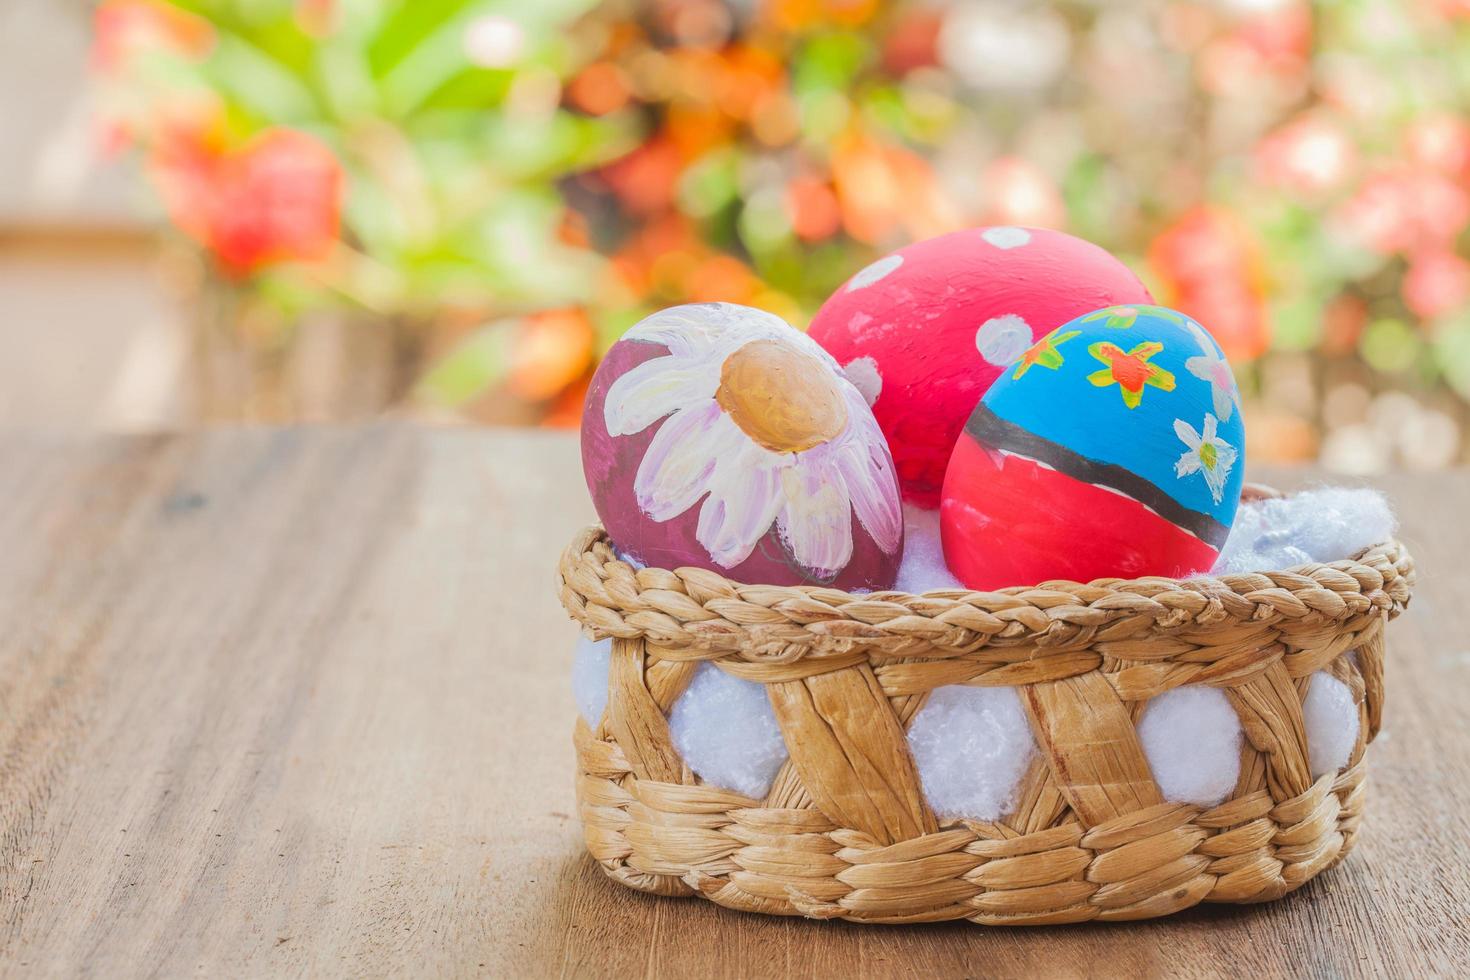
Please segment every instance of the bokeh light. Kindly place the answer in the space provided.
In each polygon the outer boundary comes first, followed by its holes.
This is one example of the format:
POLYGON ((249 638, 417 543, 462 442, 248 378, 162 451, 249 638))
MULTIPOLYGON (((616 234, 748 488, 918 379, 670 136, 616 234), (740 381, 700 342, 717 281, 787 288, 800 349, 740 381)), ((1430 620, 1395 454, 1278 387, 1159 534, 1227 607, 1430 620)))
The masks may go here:
POLYGON ((570 424, 596 358, 627 325, 655 307, 696 299, 758 304, 803 325, 832 288, 880 254, 913 240, 984 222, 1058 227, 1098 242, 1134 266, 1160 298, 1198 317, 1215 332, 1239 371, 1256 459, 1322 459, 1345 469, 1445 465, 1465 458, 1470 398, 1470 15, 1459 1, 1157 0, 1125 5, 948 0, 543 0, 537 3, 269 0, 246 7, 224 0, 106 0, 97 7, 93 59, 102 146, 135 152, 171 223, 209 262, 203 288, 234 300, 200 305, 242 338, 272 321, 289 343, 290 324, 317 309, 355 309, 401 337, 417 372, 403 405, 472 419, 570 424))

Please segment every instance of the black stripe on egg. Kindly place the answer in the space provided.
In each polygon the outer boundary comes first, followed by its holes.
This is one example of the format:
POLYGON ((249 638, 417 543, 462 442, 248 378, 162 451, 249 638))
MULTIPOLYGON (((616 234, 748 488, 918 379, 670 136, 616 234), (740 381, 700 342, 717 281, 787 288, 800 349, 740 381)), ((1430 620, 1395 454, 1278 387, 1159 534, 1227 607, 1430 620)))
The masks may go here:
POLYGON ((1229 528, 1209 515, 1185 507, 1148 480, 1120 466, 1090 459, 997 416, 990 408, 982 403, 978 405, 964 430, 982 446, 1029 458, 1081 482, 1101 487, 1124 495, 1218 549, 1224 545, 1229 528))

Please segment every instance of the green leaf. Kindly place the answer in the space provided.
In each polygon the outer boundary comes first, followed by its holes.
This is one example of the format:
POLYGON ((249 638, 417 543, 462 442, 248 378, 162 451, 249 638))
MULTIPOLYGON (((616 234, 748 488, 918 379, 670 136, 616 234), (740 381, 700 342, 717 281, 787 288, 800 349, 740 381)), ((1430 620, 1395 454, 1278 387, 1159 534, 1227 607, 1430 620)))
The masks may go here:
POLYGON ((1413 366, 1423 346, 1420 336, 1410 325, 1398 318, 1383 318, 1372 322, 1366 328, 1360 341, 1360 348, 1363 358, 1374 369, 1387 373, 1396 373, 1404 371, 1413 366))
POLYGON ((217 37, 215 48, 207 66, 209 75, 224 97, 268 124, 296 125, 321 118, 320 106, 310 88, 284 64, 239 34, 221 30, 217 37))
POLYGON ((1433 352, 1434 358, 1447 382, 1466 400, 1470 402, 1470 316, 1465 316, 1456 320, 1439 324, 1434 335, 1433 352))
POLYGON ((490 321, 473 332, 446 356, 428 370, 417 386, 420 398, 445 407, 459 407, 502 382, 508 374, 513 337, 522 322, 518 317, 490 321))

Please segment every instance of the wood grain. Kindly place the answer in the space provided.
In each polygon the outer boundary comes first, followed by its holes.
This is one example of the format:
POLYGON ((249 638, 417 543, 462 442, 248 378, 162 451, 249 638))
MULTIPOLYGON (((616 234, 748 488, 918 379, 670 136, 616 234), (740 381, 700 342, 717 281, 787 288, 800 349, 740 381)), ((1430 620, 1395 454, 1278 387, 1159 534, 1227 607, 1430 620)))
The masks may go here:
MULTIPOLYGON (((591 519, 572 437, 536 434, 389 427, 226 431, 140 438, 0 437, 0 623, 0 973, 12 976, 743 976, 1204 975, 1435 976, 1470 972, 1470 733, 1462 707, 1470 690, 1470 534, 1459 514, 1470 492, 1467 473, 1388 479, 1421 571, 1415 606, 1391 628, 1386 656, 1384 733, 1371 749, 1370 799, 1361 841, 1345 863, 1277 903, 1255 907, 1200 907, 1164 921, 1022 931, 969 926, 859 927, 738 914, 701 902, 640 896, 606 880, 583 852, 575 818, 569 677, 573 631, 551 594, 551 567, 573 532, 591 519)), ((1310 474, 1252 474, 1287 487, 1310 474)))

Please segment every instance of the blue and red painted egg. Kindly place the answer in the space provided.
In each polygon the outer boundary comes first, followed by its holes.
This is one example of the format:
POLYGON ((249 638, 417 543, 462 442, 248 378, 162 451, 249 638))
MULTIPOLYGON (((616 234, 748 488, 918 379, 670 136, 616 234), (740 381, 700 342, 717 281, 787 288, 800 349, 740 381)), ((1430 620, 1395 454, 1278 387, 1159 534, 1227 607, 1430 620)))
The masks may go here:
POLYGON ((868 399, 891 448, 904 498, 922 507, 936 508, 950 455, 968 416, 990 385, 1040 336, 1074 317, 1114 304, 1153 303, 1149 293, 1128 268, 1099 246, 1057 231, 994 225, 962 231, 913 244, 880 259, 859 272, 823 304, 810 325, 810 335, 838 361, 868 399))
POLYGON ((832 585, 841 588, 889 589, 895 579, 904 539, 897 481, 888 447, 861 393, 843 375, 835 361, 804 334, 769 313, 731 303, 685 305, 661 311, 636 324, 607 352, 590 385, 581 425, 584 473, 597 511, 615 546, 629 558, 658 567, 699 566, 747 583, 832 585))
POLYGON ((1194 319, 1163 307, 1135 305, 1105 308, 1070 321, 1040 338, 993 384, 976 407, 955 446, 943 488, 940 532, 949 569, 968 587, 983 590, 1062 579, 1086 582, 1101 577, 1184 576, 1211 569, 1235 516, 1242 484, 1244 432, 1235 380, 1218 344, 1194 319))

